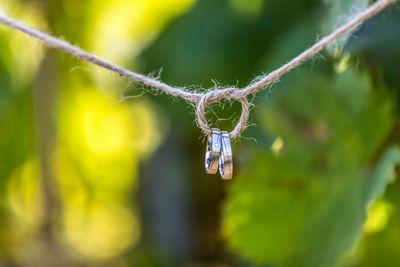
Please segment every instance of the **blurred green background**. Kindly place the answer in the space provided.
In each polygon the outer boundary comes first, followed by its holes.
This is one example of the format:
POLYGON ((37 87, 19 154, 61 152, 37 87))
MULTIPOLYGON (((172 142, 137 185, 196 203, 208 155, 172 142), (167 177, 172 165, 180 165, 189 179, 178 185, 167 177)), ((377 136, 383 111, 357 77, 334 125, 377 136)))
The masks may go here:
MULTIPOLYGON (((223 181, 217 176, 206 175, 203 166, 204 148, 203 135, 195 125, 193 108, 183 101, 156 92, 76 59, 65 53, 46 49, 42 44, 19 33, 0 27, 0 266, 92 266, 275 267, 400 267, 400 181, 396 180, 400 173, 400 67, 400 4, 397 3, 332 45, 317 57, 282 78, 280 82, 255 97, 250 127, 234 145, 235 172, 233 181, 223 181)), ((0 6, 2 11, 125 67, 160 78, 168 83, 197 90, 222 85, 244 86, 261 74, 272 71, 371 3, 365 0, 2 0, 0 6)), ((232 129, 240 113, 239 103, 223 103, 208 109, 209 122, 223 129, 232 129)))

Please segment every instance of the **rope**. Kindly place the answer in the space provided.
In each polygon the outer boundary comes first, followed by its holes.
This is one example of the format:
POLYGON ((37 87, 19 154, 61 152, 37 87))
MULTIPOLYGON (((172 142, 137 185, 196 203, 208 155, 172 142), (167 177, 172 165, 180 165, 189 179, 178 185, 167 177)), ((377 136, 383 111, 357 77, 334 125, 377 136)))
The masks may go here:
POLYGON ((240 101, 242 105, 242 110, 240 118, 235 127, 230 133, 230 138, 236 139, 247 126, 250 111, 247 97, 252 94, 256 93, 272 84, 282 76, 316 55, 327 46, 343 35, 355 29, 368 19, 374 16, 396 1, 397 0, 379 0, 361 12, 349 21, 335 30, 330 34, 315 43, 315 44, 287 63, 243 88, 232 87, 228 88, 216 88, 210 89, 203 93, 191 92, 182 87, 175 87, 162 82, 154 78, 137 73, 110 62, 86 51, 63 40, 31 27, 15 19, 4 14, 0 14, 0 23, 8 27, 24 33, 32 37, 40 40, 50 47, 59 49, 71 54, 81 59, 118 74, 129 78, 134 81, 172 96, 181 98, 196 105, 196 112, 197 124, 205 134, 210 135, 211 129, 206 118, 205 111, 207 106, 212 103, 217 102, 224 99, 240 101))

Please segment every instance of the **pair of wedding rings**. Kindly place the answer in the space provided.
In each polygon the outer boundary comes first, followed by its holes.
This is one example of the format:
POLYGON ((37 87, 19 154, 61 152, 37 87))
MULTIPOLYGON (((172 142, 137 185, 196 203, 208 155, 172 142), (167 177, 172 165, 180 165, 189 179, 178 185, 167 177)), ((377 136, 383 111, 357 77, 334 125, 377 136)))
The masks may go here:
POLYGON ((231 179, 233 174, 233 160, 232 155, 231 142, 229 134, 227 131, 221 131, 217 128, 213 128, 211 134, 208 138, 205 157, 205 169, 208 174, 215 174, 219 171, 222 178, 226 180, 231 179))

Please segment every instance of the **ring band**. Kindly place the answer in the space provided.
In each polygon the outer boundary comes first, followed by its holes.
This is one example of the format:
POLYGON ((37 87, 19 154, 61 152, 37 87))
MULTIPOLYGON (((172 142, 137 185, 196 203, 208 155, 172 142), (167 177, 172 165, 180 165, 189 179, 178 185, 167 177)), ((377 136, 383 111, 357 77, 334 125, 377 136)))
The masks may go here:
POLYGON ((222 179, 227 180, 232 178, 233 174, 233 160, 231 144, 229 133, 226 131, 222 131, 221 134, 221 141, 222 145, 221 154, 219 160, 219 171, 222 179))
POLYGON ((220 158, 221 150, 221 132, 218 128, 213 128, 211 134, 212 135, 208 137, 206 150, 205 159, 205 165, 206 173, 211 174, 216 174, 218 170, 219 158, 220 158))

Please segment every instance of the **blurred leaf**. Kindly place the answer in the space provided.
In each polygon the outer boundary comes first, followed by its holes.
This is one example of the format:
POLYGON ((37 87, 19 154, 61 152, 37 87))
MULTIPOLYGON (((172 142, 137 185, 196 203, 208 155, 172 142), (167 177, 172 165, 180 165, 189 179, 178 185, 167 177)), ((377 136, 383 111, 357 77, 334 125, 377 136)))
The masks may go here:
POLYGON ((385 190, 386 185, 390 182, 396 177, 395 168, 400 162, 400 149, 397 147, 390 147, 386 152, 381 160, 373 171, 369 176, 369 180, 375 183, 375 187, 370 187, 369 192, 365 198, 370 200, 370 204, 378 197, 382 196, 385 190))
POLYGON ((398 67, 400 60, 400 2, 398 2, 365 23, 359 30, 355 32, 353 36, 349 41, 345 48, 346 51, 358 56, 361 60, 361 65, 369 69, 374 78, 375 82, 378 84, 385 82, 387 87, 396 89, 398 97, 400 94, 400 75, 398 67))
POLYGON ((282 139, 282 147, 279 156, 265 149, 258 149, 254 158, 243 174, 234 181, 225 208, 224 231, 232 247, 243 255, 256 261, 277 266, 321 267, 333 266, 340 256, 351 249, 358 239, 365 216, 367 206, 382 194, 386 185, 393 177, 393 167, 400 159, 398 150, 389 150, 375 168, 368 168, 368 164, 392 127, 393 121, 390 117, 392 106, 390 98, 371 92, 368 80, 350 70, 334 79, 330 76, 304 73, 289 81, 276 93, 277 101, 265 106, 262 120, 268 131, 272 131, 282 139))
POLYGON ((387 216, 385 224, 385 227, 376 232, 368 233, 366 235, 361 242, 351 258, 346 260, 341 266, 363 267, 400 266, 400 256, 398 252, 400 244, 400 212, 397 205, 400 203, 400 180, 398 176, 395 183, 389 186, 385 195, 384 199, 379 202, 385 203, 387 216))

